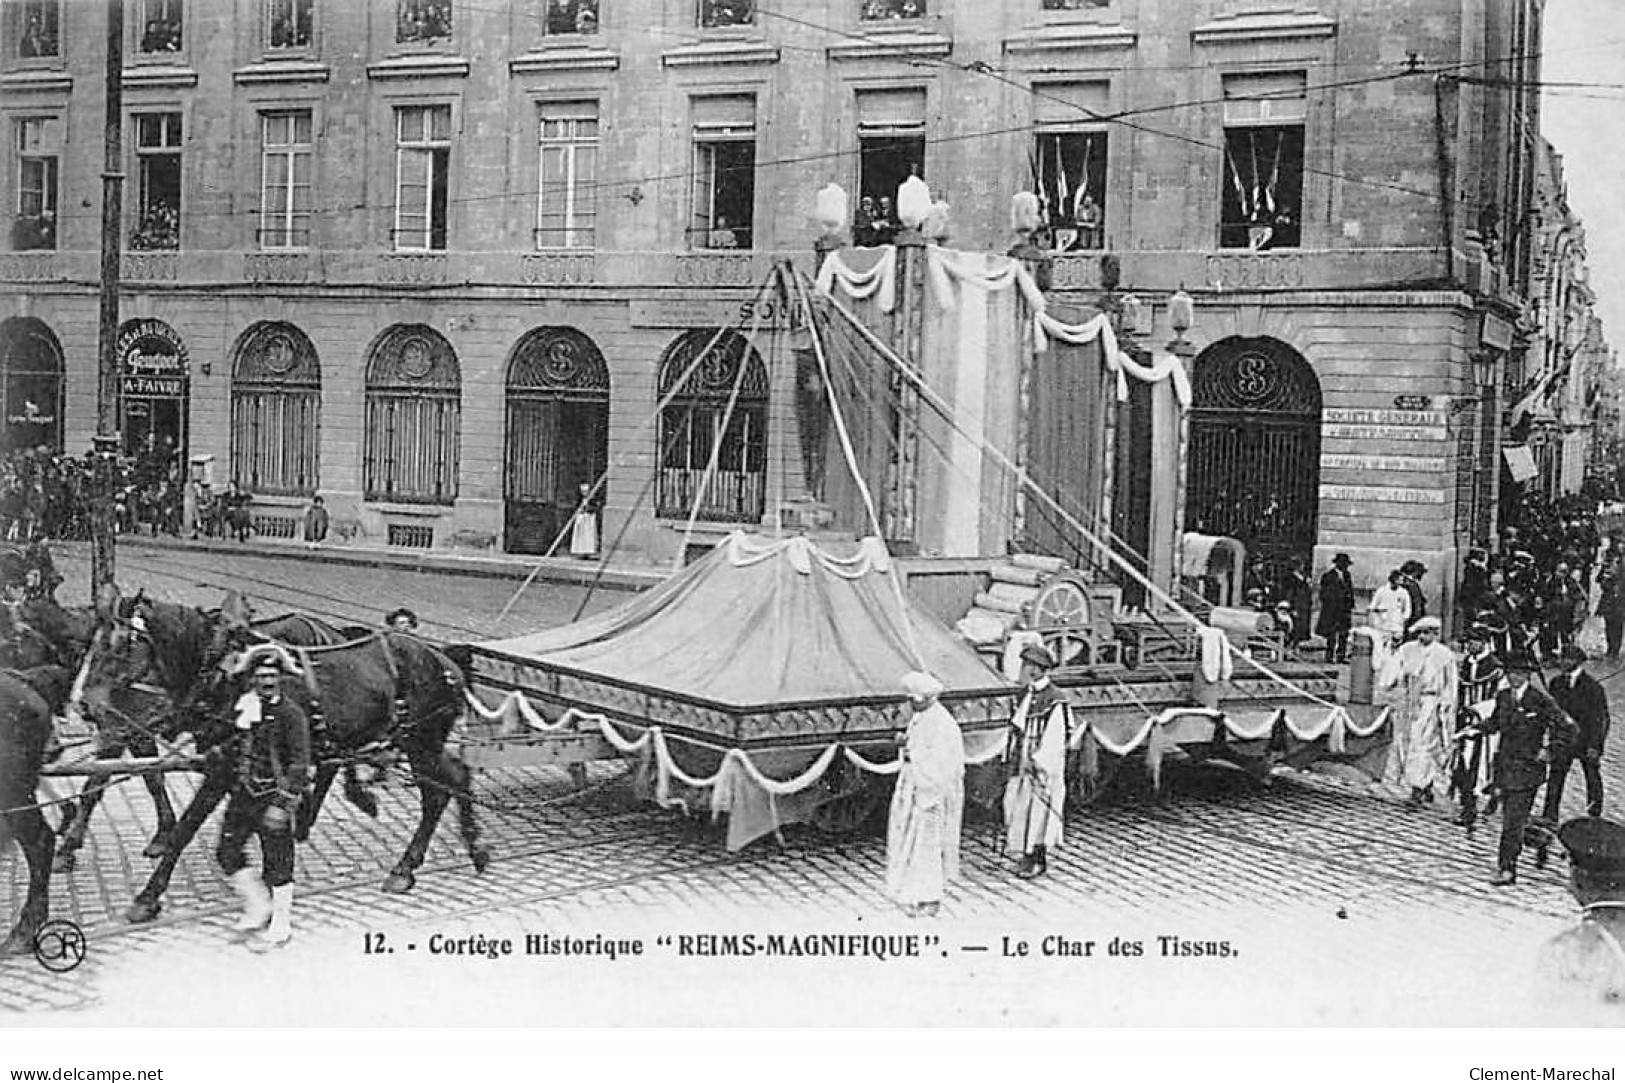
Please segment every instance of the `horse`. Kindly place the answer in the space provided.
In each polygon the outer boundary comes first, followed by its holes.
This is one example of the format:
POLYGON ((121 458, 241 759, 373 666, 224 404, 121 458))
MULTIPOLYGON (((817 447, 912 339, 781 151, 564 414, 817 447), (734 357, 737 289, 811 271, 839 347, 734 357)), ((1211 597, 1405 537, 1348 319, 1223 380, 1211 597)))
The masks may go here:
POLYGON ((61 710, 68 697, 74 674, 70 668, 53 664, 22 670, 0 670, 0 853, 15 839, 20 844, 29 872, 29 887, 18 920, 0 946, 0 955, 22 954, 32 950, 34 938, 47 919, 49 910, 48 885, 55 838, 35 798, 41 769, 53 730, 53 716, 61 710))
MULTIPOLYGON (((165 689, 142 681, 126 686, 109 690, 107 708, 102 711, 97 730, 97 759, 118 759, 127 751, 146 758, 158 755, 157 737, 161 732, 178 736, 180 731, 164 719, 173 709, 165 689)), ((273 640, 306 645, 331 645, 356 637, 310 616, 294 613, 249 621, 245 605, 230 595, 222 607, 205 615, 221 618, 220 626, 210 628, 207 643, 199 645, 201 653, 217 661, 247 642, 273 640)), ((149 772, 142 776, 155 810, 157 824, 142 856, 173 863, 197 829, 182 831, 161 772, 149 772)), ((110 782, 103 780, 85 784, 77 801, 66 803, 54 865, 56 872, 72 872, 87 836, 89 823, 110 782)), ((376 816, 376 803, 369 794, 347 776, 346 794, 357 804, 376 816)))
MULTIPOLYGON (((132 924, 154 920, 182 853, 231 788, 231 776, 221 763, 215 763, 179 818, 163 819, 169 801, 154 802, 160 818, 159 829, 145 854, 158 860, 145 887, 124 914, 132 924)), ((230 599, 220 610, 195 612, 220 627, 209 632, 208 657, 227 657, 249 645, 276 642, 292 646, 331 646, 369 637, 372 629, 339 628, 306 614, 292 613, 249 621, 230 599)), ((229 699, 213 697, 189 719, 174 718, 175 710, 166 691, 137 702, 126 692, 113 691, 113 710, 103 710, 104 722, 98 732, 145 735, 149 742, 155 734, 175 735, 201 723, 204 733, 194 735, 201 747, 229 736, 213 727, 208 720, 223 716, 230 706, 229 699)), ((338 760, 318 762, 311 800, 301 803, 296 816, 295 839, 306 842, 318 811, 339 769, 338 760)), ((344 764, 345 799, 375 819, 379 813, 375 796, 359 782, 354 764, 344 764)), ((69 858, 82 845, 89 812, 65 825, 62 846, 69 858)), ((92 809, 102 787, 86 787, 86 797, 92 809)), ((63 868, 63 856, 59 851, 56 867, 63 868)))
MULTIPOLYGON (((338 767, 401 752, 409 763, 420 794, 420 821, 411 841, 382 884, 386 892, 411 891, 436 826, 450 801, 456 799, 462 838, 476 873, 485 871, 491 856, 480 840, 468 766, 446 749, 448 737, 466 710, 466 687, 460 671, 438 649, 408 634, 382 631, 346 643, 312 647, 260 644, 250 649, 279 651, 301 675, 284 677, 284 693, 303 705, 312 719, 313 757, 318 765, 318 782, 330 783, 338 767)), ((229 617, 138 597, 118 607, 93 645, 81 699, 86 713, 94 718, 117 713, 117 690, 136 684, 162 689, 169 710, 157 720, 166 735, 190 730, 200 750, 220 749, 230 738, 229 706, 240 686, 232 674, 222 670, 218 644, 229 643, 234 627, 229 617)), ((173 837, 188 840, 233 785, 229 759, 213 754, 194 798, 173 837)), ((167 856, 124 916, 131 922, 149 921, 158 914, 174 861, 167 856)), ((297 827, 307 833, 319 802, 314 790, 297 827)))

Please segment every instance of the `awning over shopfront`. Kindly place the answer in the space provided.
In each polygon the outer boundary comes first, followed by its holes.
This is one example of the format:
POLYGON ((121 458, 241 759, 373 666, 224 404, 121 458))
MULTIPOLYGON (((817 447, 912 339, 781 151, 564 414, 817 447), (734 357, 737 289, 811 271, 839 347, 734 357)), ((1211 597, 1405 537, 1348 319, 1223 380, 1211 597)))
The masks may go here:
POLYGON ((1503 447, 1503 456, 1514 481, 1521 483, 1535 477, 1538 472, 1533 456, 1529 448, 1524 445, 1503 447))

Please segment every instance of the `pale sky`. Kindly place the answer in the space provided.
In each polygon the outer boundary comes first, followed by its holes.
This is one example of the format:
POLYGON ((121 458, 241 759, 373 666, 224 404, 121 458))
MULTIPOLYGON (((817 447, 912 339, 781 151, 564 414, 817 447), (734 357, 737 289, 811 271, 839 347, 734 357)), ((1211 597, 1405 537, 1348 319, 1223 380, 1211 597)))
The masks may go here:
MULTIPOLYGON (((1588 266, 1610 347, 1625 351, 1625 186, 1625 89, 1548 87, 1543 97, 1541 122, 1543 133, 1563 156, 1571 209, 1582 218, 1587 235, 1588 266)), ((1625 0, 1547 0, 1542 79, 1546 82, 1584 82, 1625 86, 1625 0)))

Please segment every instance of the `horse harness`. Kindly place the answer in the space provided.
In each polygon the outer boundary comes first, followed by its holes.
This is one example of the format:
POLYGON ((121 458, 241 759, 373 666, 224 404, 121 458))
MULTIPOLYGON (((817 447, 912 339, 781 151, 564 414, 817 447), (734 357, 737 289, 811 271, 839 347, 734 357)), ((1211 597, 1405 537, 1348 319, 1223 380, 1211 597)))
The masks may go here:
MULTIPOLYGON (((327 760, 336 758, 339 751, 330 734, 315 673, 315 663, 309 647, 280 644, 294 655, 298 663, 309 704, 309 719, 313 760, 327 760)), ((391 703, 389 723, 385 735, 351 752, 351 760, 364 759, 395 746, 408 718, 408 706, 403 695, 399 664, 388 633, 380 632, 375 635, 381 645, 391 685, 391 703)))

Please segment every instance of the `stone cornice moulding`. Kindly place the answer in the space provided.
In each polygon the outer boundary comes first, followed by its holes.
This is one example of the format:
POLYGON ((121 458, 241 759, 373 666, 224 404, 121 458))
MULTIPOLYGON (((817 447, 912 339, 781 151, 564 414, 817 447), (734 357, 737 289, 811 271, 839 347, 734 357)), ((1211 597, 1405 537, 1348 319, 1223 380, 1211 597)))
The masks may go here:
POLYGON ((240 85, 251 85, 310 82, 328 82, 331 73, 329 65, 311 61, 267 61, 249 65, 233 71, 233 81, 240 85))
POLYGON ((510 75, 520 75, 538 73, 589 71, 614 71, 620 67, 619 53, 600 46, 580 44, 573 44, 566 46, 545 46, 509 60, 510 75))
POLYGON ((669 67, 684 67, 712 65, 776 64, 780 59, 780 48, 764 41, 706 41, 689 44, 663 51, 661 55, 663 65, 669 67))
POLYGON ((1005 40, 1002 46, 1005 52, 1011 54, 1136 48, 1138 37, 1137 31, 1118 25, 1062 23, 1048 25, 1005 40))
POLYGON ((1192 41, 1197 44, 1221 44, 1254 41, 1333 37, 1338 26, 1335 20, 1316 14, 1306 13, 1275 12, 1218 17, 1192 30, 1192 41))
POLYGON ((10 93, 52 93, 71 94, 73 82, 73 78, 64 71, 44 69, 26 69, 6 73, 0 76, 0 90, 10 93))
POLYGON ((827 47, 827 57, 833 61, 846 61, 872 59, 946 58, 953 50, 953 39, 938 32, 913 30, 895 31, 872 31, 862 39, 847 41, 827 47))
POLYGON ((141 67, 124 67, 122 74, 122 84, 125 89, 161 88, 188 88, 196 86, 199 80, 198 72, 191 67, 173 66, 145 66, 141 67))
POLYGON ((375 80, 434 78, 438 77, 467 78, 471 69, 471 63, 467 58, 444 55, 413 55, 392 58, 370 64, 367 68, 368 78, 375 80))

